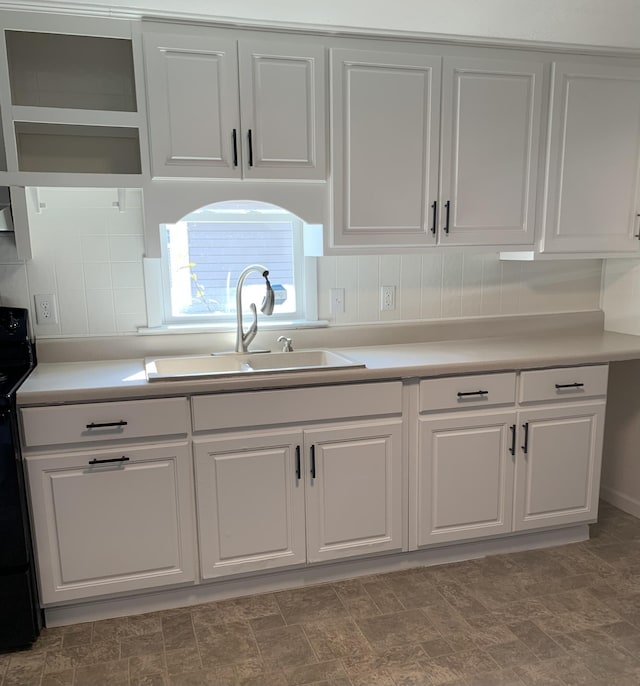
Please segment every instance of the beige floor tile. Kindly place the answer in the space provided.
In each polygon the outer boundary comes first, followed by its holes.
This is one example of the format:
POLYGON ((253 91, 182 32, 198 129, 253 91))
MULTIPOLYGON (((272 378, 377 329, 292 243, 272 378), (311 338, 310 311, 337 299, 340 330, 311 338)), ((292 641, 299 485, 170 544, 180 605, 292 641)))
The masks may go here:
POLYGON ((410 643, 422 643, 440 637, 440 633, 433 626, 424 613, 419 610, 411 610, 377 617, 363 618, 357 620, 357 624, 364 635, 376 650, 381 651, 410 643))
POLYGON ((287 624, 301 624, 299 623, 335 619, 349 616, 332 585, 321 585, 281 592, 276 595, 277 604, 287 624))
POLYGON ((0 655, 0 683, 4 686, 197 686, 417 686, 633 686, 640 686, 640 521, 604 503, 590 541, 550 549, 490 557, 431 568, 426 567, 303 588, 54 629, 45 629, 31 650, 0 655))
POLYGON ((255 632, 256 641, 267 670, 284 669, 318 662, 301 625, 294 625, 281 628, 255 632))

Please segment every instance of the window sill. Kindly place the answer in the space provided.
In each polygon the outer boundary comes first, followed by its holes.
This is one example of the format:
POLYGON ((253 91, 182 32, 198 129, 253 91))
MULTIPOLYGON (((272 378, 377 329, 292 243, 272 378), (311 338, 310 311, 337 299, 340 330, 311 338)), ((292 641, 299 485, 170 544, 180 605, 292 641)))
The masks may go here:
MULTIPOLYGON (((201 323, 193 322, 182 324, 167 324, 157 327, 152 328, 146 327, 141 327, 136 330, 139 335, 210 333, 236 332, 236 323, 227 321, 218 323, 201 323)), ((278 320, 276 321, 261 321, 259 324, 259 331, 272 330, 274 331, 281 330, 323 328, 329 327, 329 322, 325 320, 278 320)))

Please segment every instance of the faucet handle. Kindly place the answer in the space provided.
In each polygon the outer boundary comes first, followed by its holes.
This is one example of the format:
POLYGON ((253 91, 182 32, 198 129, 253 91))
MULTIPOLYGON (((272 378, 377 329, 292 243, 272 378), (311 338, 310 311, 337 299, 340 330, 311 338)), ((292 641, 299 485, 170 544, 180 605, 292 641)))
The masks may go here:
POLYGON ((282 353, 283 352, 293 352, 292 339, 284 336, 281 336, 277 338, 277 342, 282 343, 283 343, 282 353))

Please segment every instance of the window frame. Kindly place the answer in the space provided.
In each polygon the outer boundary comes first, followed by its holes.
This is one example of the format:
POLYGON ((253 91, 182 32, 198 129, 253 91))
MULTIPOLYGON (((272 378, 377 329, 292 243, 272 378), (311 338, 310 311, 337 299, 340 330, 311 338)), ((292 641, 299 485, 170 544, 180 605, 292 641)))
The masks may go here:
MULTIPOLYGON (((256 220, 256 215, 266 217, 263 223, 292 221, 293 239, 293 265, 296 300, 295 312, 279 313, 267 317, 259 313, 260 328, 280 328, 327 325, 317 320, 317 257, 305 255, 305 250, 308 232, 314 233, 318 225, 308 225, 299 217, 285 208, 261 202, 245 201, 250 205, 264 205, 264 207, 243 209, 212 209, 211 216, 207 217, 207 209, 228 203, 223 201, 209 205, 187 214, 175 223, 164 223, 159 226, 161 253, 159 264, 161 293, 159 294, 162 328, 178 330, 235 330, 237 318, 234 310, 227 315, 200 313, 174 315, 172 311, 171 292, 171 268, 167 241, 168 227, 186 223, 247 223, 256 220), (221 213, 229 215, 223 219, 221 213)), ((264 266, 269 269, 268 260, 264 260, 264 266)), ((243 304, 245 310, 248 303, 245 297, 243 304)), ((243 201, 230 201, 235 203, 243 201)))

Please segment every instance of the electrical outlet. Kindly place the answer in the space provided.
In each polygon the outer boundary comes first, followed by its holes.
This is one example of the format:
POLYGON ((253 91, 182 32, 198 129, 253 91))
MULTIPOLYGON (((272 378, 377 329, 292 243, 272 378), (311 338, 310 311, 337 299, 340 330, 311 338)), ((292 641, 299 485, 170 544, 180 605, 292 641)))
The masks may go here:
POLYGON ((57 312, 56 299, 54 294, 39 294, 34 295, 36 314, 36 322, 40 325, 47 325, 58 324, 58 317, 57 312))
POLYGON ((345 309, 345 288, 330 288, 330 310, 331 314, 335 314, 344 313, 345 309))
POLYGON ((382 286, 380 293, 380 307, 381 311, 386 311, 395 310, 396 305, 395 304, 396 286, 382 286))

